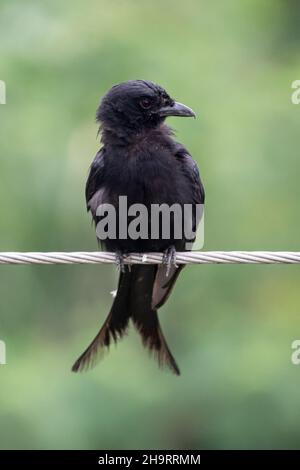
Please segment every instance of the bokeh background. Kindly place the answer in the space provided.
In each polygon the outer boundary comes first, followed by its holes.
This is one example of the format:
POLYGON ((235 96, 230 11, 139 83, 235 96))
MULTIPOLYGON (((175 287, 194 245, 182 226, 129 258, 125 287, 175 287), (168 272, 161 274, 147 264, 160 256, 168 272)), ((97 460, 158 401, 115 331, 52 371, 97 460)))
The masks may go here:
MULTIPOLYGON (((7 84, 7 105, 0 105, 0 251, 64 251, 97 249, 94 232, 85 209, 84 188, 88 167, 99 145, 94 115, 99 99, 111 85, 127 79, 142 78, 159 82, 177 99, 193 107, 198 115, 198 120, 169 119, 180 141, 184 143, 198 162, 206 190, 205 250, 299 250, 299 138, 300 106, 291 104, 291 83, 300 77, 300 3, 292 0, 159 1, 133 0, 48 0, 42 1, 0 0, 0 78, 7 84)), ((111 303, 110 291, 116 286, 116 272, 113 266, 38 266, 0 267, 0 337, 7 345, 7 365, 0 367, 0 447, 4 449, 152 449, 300 448, 300 367, 291 364, 291 342, 300 337, 300 271, 298 266, 259 266, 193 266, 185 269, 169 302, 160 312, 163 329, 182 370, 180 379, 160 370, 143 349, 134 329, 93 371, 78 376, 70 372, 71 365, 102 324, 111 303)))

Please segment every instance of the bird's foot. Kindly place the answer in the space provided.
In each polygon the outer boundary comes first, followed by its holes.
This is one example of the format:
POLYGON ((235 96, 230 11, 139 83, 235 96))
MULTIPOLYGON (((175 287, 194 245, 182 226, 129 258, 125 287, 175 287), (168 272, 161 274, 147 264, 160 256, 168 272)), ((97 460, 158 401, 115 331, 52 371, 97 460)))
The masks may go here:
POLYGON ((163 255, 162 264, 166 266, 166 277, 168 277, 170 273, 171 268, 173 267, 178 268, 177 264, 176 263, 176 249, 174 245, 171 245, 164 253, 163 255))
POLYGON ((125 256, 121 251, 117 251, 115 255, 116 259, 116 263, 118 271, 122 273, 125 273, 126 271, 126 265, 124 259, 125 261, 125 256))

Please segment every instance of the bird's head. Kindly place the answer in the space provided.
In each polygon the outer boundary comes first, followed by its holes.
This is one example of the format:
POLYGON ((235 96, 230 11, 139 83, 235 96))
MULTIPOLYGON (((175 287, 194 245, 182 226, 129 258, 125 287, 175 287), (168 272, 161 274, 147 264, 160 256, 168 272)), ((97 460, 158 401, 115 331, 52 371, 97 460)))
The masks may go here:
POLYGON ((162 87, 150 81, 138 80, 133 80, 121 83, 112 87, 103 98, 98 108, 96 117, 104 129, 119 131, 131 129, 137 131, 144 128, 155 127, 161 123, 168 116, 172 116, 195 117, 193 110, 186 106, 173 100, 162 87))

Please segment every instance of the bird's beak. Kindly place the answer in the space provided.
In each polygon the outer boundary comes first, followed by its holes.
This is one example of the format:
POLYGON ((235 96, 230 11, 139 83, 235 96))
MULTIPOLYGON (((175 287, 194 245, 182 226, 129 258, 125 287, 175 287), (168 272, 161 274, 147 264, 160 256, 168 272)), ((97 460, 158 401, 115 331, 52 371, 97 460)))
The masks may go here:
POLYGON ((174 104, 170 106, 166 106, 160 109, 158 113, 161 117, 174 116, 188 117, 192 117, 196 118, 196 115, 193 110, 185 105, 178 102, 174 102, 174 104))

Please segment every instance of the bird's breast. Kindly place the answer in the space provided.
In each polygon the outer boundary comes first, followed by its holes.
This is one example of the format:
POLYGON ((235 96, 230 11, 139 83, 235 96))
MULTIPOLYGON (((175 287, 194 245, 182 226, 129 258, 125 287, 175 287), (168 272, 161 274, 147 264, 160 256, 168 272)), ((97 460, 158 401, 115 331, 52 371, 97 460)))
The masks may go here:
POLYGON ((139 149, 139 151, 130 149, 124 156, 115 160, 109 167, 110 193, 114 200, 119 196, 126 196, 129 204, 140 203, 147 205, 155 203, 172 203, 177 202, 179 195, 176 189, 176 180, 178 176, 177 161, 166 150, 153 145, 152 148, 139 149))

